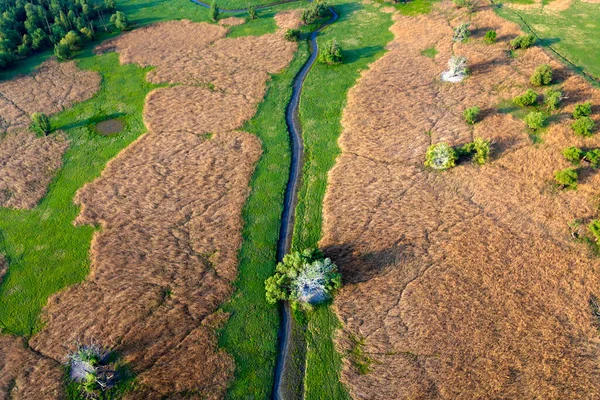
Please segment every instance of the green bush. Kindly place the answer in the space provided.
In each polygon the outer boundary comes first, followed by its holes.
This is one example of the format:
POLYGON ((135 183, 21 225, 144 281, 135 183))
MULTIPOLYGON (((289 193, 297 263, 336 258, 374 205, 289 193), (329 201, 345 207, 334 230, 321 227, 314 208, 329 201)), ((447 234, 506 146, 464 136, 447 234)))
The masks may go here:
POLYGON ((530 89, 529 88, 526 92, 521 95, 514 98, 513 101, 517 106, 523 107, 530 106, 535 104, 537 100, 537 93, 534 91, 530 89))
POLYGON ((489 30, 491 31, 487 31, 484 37, 484 41, 489 44, 492 44, 496 42, 497 38, 497 32, 494 30, 489 30))
POLYGON ((285 32, 284 37, 285 39, 289 41, 297 42, 299 40, 301 33, 302 32, 298 29, 289 29, 285 32))
POLYGON ((478 121, 478 117, 481 111, 479 107, 475 106, 466 109, 463 114, 464 118, 467 123, 472 125, 476 123, 478 121))
POLYGON ((320 250, 308 249, 301 252, 295 252, 284 256, 283 262, 278 263, 275 274, 265 281, 266 298, 269 303, 274 304, 281 300, 312 304, 318 303, 332 297, 341 286, 341 275, 338 271, 337 267, 329 258, 325 258, 320 250))
POLYGON ((94 38, 94 34, 91 29, 87 27, 84 27, 80 29, 80 31, 81 35, 87 40, 93 40, 94 38))
POLYGON ((304 10, 301 15, 301 19, 304 25, 308 25, 314 22, 317 18, 325 16, 329 11, 329 7, 326 1, 320 0, 316 0, 311 3, 309 8, 304 10))
POLYGON ((596 219, 592 220, 588 226, 588 228, 590 232, 593 236, 596 242, 600 239, 600 221, 596 219))
POLYGON ((257 13, 254 7, 252 6, 251 5, 248 9, 248 15, 250 20, 256 20, 258 17, 257 13))
POLYGON ((319 54, 318 60, 321 62, 329 65, 340 64, 343 62, 342 50, 335 39, 333 39, 327 43, 319 54))
POLYGON ((489 159, 490 154, 491 142, 479 137, 474 139, 473 146, 475 154, 473 156, 473 161, 478 164, 481 165, 485 164, 489 159))
POLYGON ((562 153, 565 158, 565 159, 573 164, 578 164, 583 157, 583 155, 584 155, 582 150, 576 147, 572 146, 573 147, 568 147, 562 150, 562 153))
POLYGON ((563 188, 570 189, 577 189, 578 171, 572 168, 568 168, 563 170, 557 171, 554 178, 557 183, 563 188))
POLYGON ((545 124, 546 120, 546 116, 541 112, 539 112, 533 111, 526 115, 524 119, 525 122, 530 129, 535 130, 542 128, 545 124))
POLYGON ((585 152, 584 157, 590 164, 591 168, 596 168, 600 167, 600 149, 595 149, 585 152))
POLYGON ((511 41, 510 44, 513 49, 525 49, 531 47, 536 41, 536 37, 532 34, 527 34, 529 35, 525 35, 519 36, 511 41))
POLYGON ((32 126, 33 130, 43 134, 47 134, 51 131, 51 126, 50 121, 47 115, 43 113, 36 112, 31 115, 32 126))
POLYGON ((544 102, 547 107, 549 111, 555 111, 559 108, 560 104, 561 101, 563 97, 563 93, 559 90, 555 89, 549 89, 545 92, 544 97, 544 102))
POLYGON ((443 142, 435 145, 430 145, 426 153, 425 165, 435 170, 445 170, 451 168, 455 166, 458 159, 458 155, 455 149, 447 143, 443 142))
POLYGON ((454 29, 453 40, 453 41, 458 42, 466 42, 470 36, 471 32, 470 34, 469 28, 470 24, 466 23, 463 23, 454 29))
POLYGON ((589 117, 585 116, 586 117, 581 117, 574 122, 571 126, 573 130, 576 135, 581 136, 588 137, 592 135, 595 128, 595 124, 593 120, 589 117))
MULTIPOLYGON (((115 27, 120 30, 123 31, 128 29, 129 27, 129 22, 126 16, 123 12, 119 11, 117 11, 110 17, 110 22, 114 23, 115 27)), ((212 5, 211 7, 211 13, 212 11, 212 5)), ((213 21, 215 20, 217 19, 213 19, 213 21)))
POLYGON ((553 73, 551 68, 548 64, 544 64, 537 67, 530 79, 530 83, 537 86, 549 85, 552 81, 552 77, 553 73))
POLYGON ((220 12, 216 1, 213 1, 210 6, 209 13, 209 17, 211 21, 215 22, 218 20, 220 12))
POLYGON ((592 103, 589 101, 584 103, 578 104, 576 105, 573 114, 573 118, 577 119, 590 116, 592 113, 592 103))
POLYGON ((56 44, 54 48, 54 53, 57 58, 58 59, 62 61, 63 60, 69 59, 73 56, 73 52, 70 50, 69 46, 62 44, 56 44))

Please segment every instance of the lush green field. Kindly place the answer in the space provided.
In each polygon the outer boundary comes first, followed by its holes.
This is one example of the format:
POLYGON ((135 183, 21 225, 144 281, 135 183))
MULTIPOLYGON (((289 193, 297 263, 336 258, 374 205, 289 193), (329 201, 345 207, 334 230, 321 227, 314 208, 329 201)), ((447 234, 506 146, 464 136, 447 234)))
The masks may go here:
POLYGON ((530 9, 518 10, 507 6, 497 9, 498 14, 519 24, 527 31, 531 29, 534 33, 542 39, 541 44, 550 47, 566 58, 578 68, 600 80, 600 77, 600 23, 600 4, 585 3, 579 0, 574 0, 567 10, 561 11, 550 10, 546 7, 536 6, 530 9))
POLYGON ((242 130, 258 135, 263 143, 263 154, 257 166, 251 183, 252 191, 243 210, 244 224, 243 236, 244 240, 240 254, 239 275, 235 284, 236 291, 230 302, 222 306, 231 316, 222 332, 220 345, 234 356, 236 364, 235 380, 230 388, 228 397, 234 399, 268 399, 272 391, 275 363, 277 352, 277 333, 279 326, 278 308, 268 304, 265 299, 264 280, 274 272, 276 261, 276 250, 283 207, 284 192, 288 180, 290 161, 290 143, 285 118, 285 109, 291 95, 291 82, 308 56, 307 46, 303 42, 291 66, 283 72, 273 77, 268 92, 255 117, 242 130))
MULTIPOLYGON (((337 140, 341 132, 341 115, 346 103, 347 90, 354 85, 362 70, 384 53, 386 44, 394 37, 389 30, 392 23, 390 14, 380 12, 375 5, 366 5, 337 1, 333 4, 340 17, 337 22, 322 32, 318 39, 320 46, 334 38, 341 44, 345 61, 343 65, 327 66, 317 63, 308 75, 301 98, 300 113, 305 149, 305 162, 296 215, 293 248, 298 249, 317 246, 321 237, 322 215, 322 203, 327 185, 327 175, 339 153, 337 140)), ((340 382, 341 357, 335 350, 333 339, 339 323, 334 313, 326 306, 320 306, 309 314, 307 329, 307 354, 305 384, 305 399, 348 399, 347 391, 340 382)))
POLYGON ((87 275, 89 268, 89 245, 94 228, 87 226, 75 227, 72 223, 79 211, 72 201, 76 191, 86 183, 98 176, 108 161, 145 131, 142 119, 142 110, 146 94, 156 86, 147 82, 145 76, 148 70, 133 65, 121 66, 115 53, 97 56, 88 51, 80 57, 79 66, 84 69, 98 71, 103 77, 101 89, 93 98, 52 117, 53 128, 64 130, 70 140, 70 146, 63 158, 64 165, 50 186, 47 195, 34 210, 15 210, 0 208, 0 249, 7 255, 9 262, 8 272, 0 289, 0 326, 4 331, 22 335, 29 335, 39 328, 37 321, 39 313, 50 295, 67 286, 82 281, 87 275), (125 132, 116 136, 106 137, 96 134, 92 128, 92 121, 119 116, 126 124, 125 132))

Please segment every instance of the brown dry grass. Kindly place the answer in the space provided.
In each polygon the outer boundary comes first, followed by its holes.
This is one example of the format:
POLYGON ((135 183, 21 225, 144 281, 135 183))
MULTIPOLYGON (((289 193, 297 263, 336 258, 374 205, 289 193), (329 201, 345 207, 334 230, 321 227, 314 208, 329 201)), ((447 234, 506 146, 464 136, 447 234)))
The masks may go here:
POLYGON ((287 31, 289 29, 298 29, 302 25, 301 16, 301 10, 290 10, 288 11, 280 12, 274 17, 278 27, 283 31, 287 31))
POLYGON ((27 208, 33 208, 44 195, 55 171, 62 165, 62 155, 69 145, 63 133, 56 133, 51 136, 39 137, 28 131, 20 132, 8 133, 0 139, 0 207, 27 208))
POLYGON ((30 115, 35 112, 42 112, 48 114, 56 113, 76 103, 90 98, 98 91, 101 79, 98 73, 90 71, 83 71, 78 69, 74 62, 59 63, 53 59, 44 63, 32 74, 7 81, 0 82, 0 134, 29 127, 30 121, 30 115))
MULTIPOLYGON (((570 145, 600 147, 600 138, 580 139, 571 134, 569 114, 576 103, 589 99, 600 105, 600 94, 579 77, 572 75, 537 47, 529 50, 515 60, 506 56, 507 42, 520 33, 516 26, 497 17, 489 7, 481 7, 471 19, 475 39, 465 44, 451 44, 451 28, 466 18, 444 4, 430 15, 417 17, 396 16, 390 52, 372 65, 349 94, 340 143, 343 152, 330 174, 330 185, 325 199, 323 248, 341 264, 346 284, 334 305, 348 333, 365 338, 365 353, 374 360, 370 374, 362 375, 347 361, 342 376, 354 397, 367 399, 414 398, 472 399, 477 398, 533 399, 538 398, 600 399, 599 364, 600 337, 589 307, 590 296, 600 294, 599 260, 590 255, 585 245, 572 242, 567 223, 577 217, 587 221, 598 215, 597 188, 600 183, 599 173, 584 173, 578 191, 555 193, 548 182, 556 169, 568 167, 559 151, 570 145), (532 145, 522 121, 495 111, 499 102, 525 90, 530 74, 541 63, 550 63, 569 98, 539 145, 532 145), (494 161, 480 168, 467 163, 438 175, 424 170, 422 164, 427 146, 444 140, 457 145, 471 140, 476 135, 495 141, 494 161), (441 84, 439 77, 452 53, 467 56, 473 75, 460 84, 441 84), (485 118, 472 130, 463 122, 462 110, 473 105, 481 106, 485 118), (489 29, 497 29, 500 43, 489 47, 480 38, 489 29), (440 53, 432 60, 419 53, 433 45, 440 53)), ((349 350, 351 341, 342 333, 339 342, 341 352, 349 350)))
POLYGON ((229 26, 238 26, 244 24, 246 21, 246 19, 241 17, 227 17, 229 18, 224 18, 219 20, 218 24, 220 25, 229 26))
POLYGON ((63 370, 61 365, 52 360, 40 356, 28 349, 22 338, 0 335, 0 394, 4 400, 29 400, 38 399, 48 400, 64 398, 62 384, 63 370))
POLYGON ((269 73, 277 72, 291 61, 295 47, 281 43, 287 50, 281 54, 272 44, 284 40, 275 34, 252 38, 220 39, 225 31, 220 26, 183 21, 158 24, 125 34, 101 48, 121 51, 121 62, 157 63, 156 73, 149 79, 163 79, 174 83, 181 79, 183 85, 155 90, 146 99, 144 119, 149 131, 108 164, 101 177, 79 191, 75 200, 82 208, 76 223, 101 225, 103 229, 94 236, 91 253, 92 271, 87 281, 54 296, 45 310, 46 327, 30 341, 35 349, 56 360, 62 360, 77 340, 85 342, 93 339, 120 352, 138 373, 141 389, 129 395, 131 399, 177 398, 192 392, 196 398, 222 398, 234 370, 233 358, 217 347, 215 331, 228 317, 216 310, 232 293, 232 282, 237 274, 237 255, 241 242, 241 210, 249 191, 248 183, 261 152, 261 143, 255 136, 237 131, 254 113, 264 93, 269 73), (199 85, 189 79, 189 74, 206 71, 206 84, 199 85), (203 39, 191 47, 189 41, 166 40, 183 34, 203 39), (177 60, 177 65, 171 66, 163 60, 177 60), (210 77, 217 77, 213 89, 210 77))

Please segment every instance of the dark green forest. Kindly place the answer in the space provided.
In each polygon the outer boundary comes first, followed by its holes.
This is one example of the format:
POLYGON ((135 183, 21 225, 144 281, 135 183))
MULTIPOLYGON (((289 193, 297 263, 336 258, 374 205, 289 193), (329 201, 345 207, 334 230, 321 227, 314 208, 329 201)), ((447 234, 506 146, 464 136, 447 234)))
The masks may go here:
POLYGON ((0 0, 0 68, 4 68, 15 60, 26 57, 37 52, 52 48, 64 51, 67 41, 72 47, 73 38, 77 42, 93 39, 98 29, 108 31, 111 14, 115 12, 115 0, 0 0))

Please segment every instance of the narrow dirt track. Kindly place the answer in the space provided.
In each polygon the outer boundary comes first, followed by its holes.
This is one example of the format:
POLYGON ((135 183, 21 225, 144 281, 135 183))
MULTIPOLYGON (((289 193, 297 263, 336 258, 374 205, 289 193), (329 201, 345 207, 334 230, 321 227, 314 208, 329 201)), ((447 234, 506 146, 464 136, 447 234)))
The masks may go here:
MULTIPOLYGON (((297 189, 302 168, 304 148, 302 137, 301 123, 299 117, 299 104, 304 82, 310 70, 317 58, 319 50, 317 40, 318 34, 324 29, 335 22, 339 17, 333 8, 330 8, 331 18, 311 33, 309 37, 310 49, 310 56, 293 81, 293 90, 291 98, 286 109, 286 118, 292 146, 291 151, 291 164, 289 178, 285 192, 284 203, 277 253, 278 262, 282 261, 284 255, 290 251, 294 224, 294 214, 297 198, 297 189)), ((282 393, 282 378, 288 356, 289 345, 292 323, 290 306, 288 302, 284 302, 282 306, 280 329, 278 335, 279 346, 274 379, 273 398, 277 400, 284 400, 286 395, 282 393)), ((298 1, 296 0, 284 0, 256 7, 256 9, 262 9, 278 5, 298 1)), ((248 10, 247 8, 241 9, 227 9, 219 8, 219 12, 230 13, 243 12, 248 10)), ((189 0, 207 9, 211 6, 207 3, 197 0, 189 0)))

